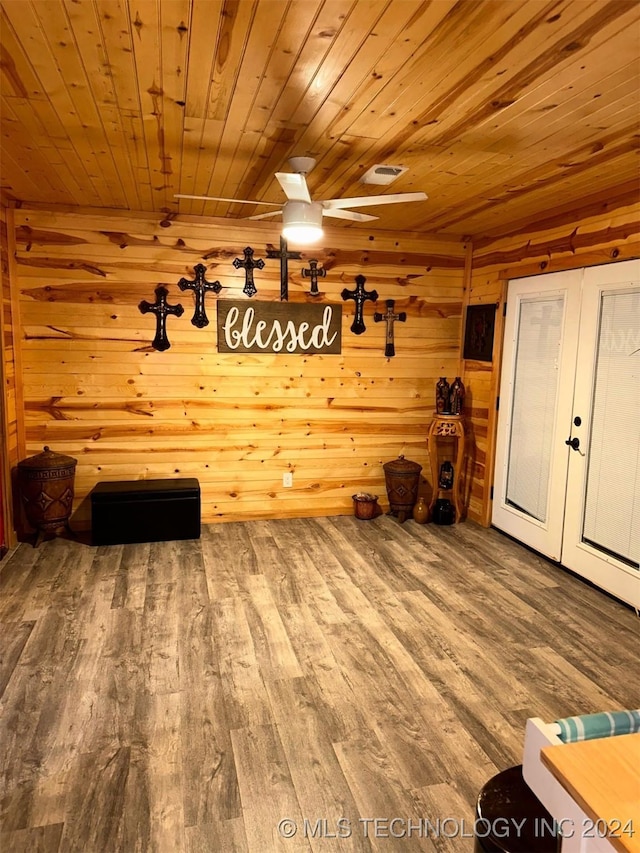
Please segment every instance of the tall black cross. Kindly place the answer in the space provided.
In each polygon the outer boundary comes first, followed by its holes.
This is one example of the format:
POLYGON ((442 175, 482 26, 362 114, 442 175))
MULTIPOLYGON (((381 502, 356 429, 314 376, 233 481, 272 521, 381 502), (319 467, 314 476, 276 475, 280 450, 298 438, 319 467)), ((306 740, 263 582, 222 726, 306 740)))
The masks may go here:
POLYGON ((394 313, 395 300, 389 298, 386 302, 387 310, 386 314, 382 314, 378 312, 374 312, 374 322, 386 321, 386 333, 385 356, 390 357, 395 356, 394 335, 394 321, 406 322, 407 316, 406 312, 394 313))
POLYGON ((268 249, 266 254, 269 259, 280 259, 281 280, 280 291, 280 301, 288 301, 288 259, 301 259, 301 253, 298 251, 288 251, 287 241, 281 236, 280 239, 280 250, 268 249))
POLYGON ((353 299, 355 303, 355 317, 351 329, 353 333, 358 335, 363 333, 366 329, 363 319, 363 308, 365 300, 377 301, 378 295, 376 290, 368 292, 364 289, 366 278, 359 274, 355 279, 357 287, 353 290, 343 289, 341 296, 343 300, 353 299))
POLYGON ((156 315, 156 333, 152 345, 156 350, 163 351, 168 349, 171 345, 168 339, 166 331, 166 321, 167 315, 173 315, 180 317, 184 311, 182 304, 168 305, 166 301, 168 293, 167 288, 161 285, 155 289, 156 301, 153 305, 146 300, 142 300, 139 304, 139 309, 141 313, 145 314, 150 312, 156 315))
POLYGON ((206 267, 202 264, 197 264, 194 269, 195 271, 195 280, 191 281, 183 277, 179 280, 178 285, 181 291, 189 290, 193 290, 195 295, 195 310, 191 322, 194 325, 199 328, 203 328, 209 324, 209 320, 206 314, 205 307, 205 298, 206 292, 212 292, 219 293, 222 287, 219 281, 211 282, 206 281, 205 277, 206 267))
POLYGON ((242 291, 249 297, 253 296, 257 291, 254 283, 253 274, 254 268, 261 269, 264 267, 265 263, 263 259, 254 260, 253 257, 254 250, 250 247, 246 247, 243 251, 244 255, 244 260, 237 258, 232 262, 236 269, 245 268, 245 285, 242 291))
POLYGON ((317 265, 318 263, 317 259, 309 259, 309 268, 302 268, 302 277, 311 279, 311 285, 310 294, 315 296, 319 295, 318 284, 318 277, 326 277, 326 268, 318 269, 317 265))

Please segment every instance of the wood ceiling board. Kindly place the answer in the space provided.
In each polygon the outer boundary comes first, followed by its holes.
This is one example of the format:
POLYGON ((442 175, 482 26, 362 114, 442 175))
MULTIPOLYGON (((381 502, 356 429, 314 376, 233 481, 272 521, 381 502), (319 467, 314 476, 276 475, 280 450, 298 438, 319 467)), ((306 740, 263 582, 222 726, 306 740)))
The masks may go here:
MULTIPOLYGON (((297 65, 308 66, 310 58, 308 53, 303 51, 303 46, 310 34, 318 12, 317 4, 311 3, 293 3, 283 9, 283 17, 279 23, 276 36, 270 40, 270 51, 253 101, 252 108, 248 114, 242 132, 263 134, 272 122, 287 121, 299 99, 301 90, 295 83, 297 65)), ((299 79, 304 79, 304 71, 300 68, 299 79)))
POLYGON ((134 199, 138 199, 139 209, 153 209, 153 196, 149 174, 149 160, 145 140, 142 107, 135 64, 134 43, 135 29, 129 16, 129 9, 124 0, 110 0, 108 7, 100 14, 99 24, 109 72, 115 92, 115 100, 123 133, 121 154, 118 160, 118 166, 125 174, 132 173, 133 182, 126 184, 132 195, 129 207, 133 207, 134 199))
MULTIPOLYGON (((65 130, 68 142, 68 166, 79 178, 86 194, 85 203, 108 204, 110 193, 100 192, 102 181, 99 162, 93 151, 89 149, 81 117, 77 113, 73 102, 68 93, 66 84, 51 52, 43 23, 34 11, 32 3, 4 3, 3 9, 15 34, 20 40, 23 50, 29 56, 35 74, 41 82, 41 89, 46 92, 52 107, 65 130)), ((63 28, 66 20, 62 7, 57 5, 59 26, 63 28)), ((37 145, 40 139, 47 140, 48 135, 33 139, 33 144, 37 145)))
MULTIPOLYGON (((207 117, 220 122, 220 132, 217 147, 210 149, 202 139, 195 182, 195 194, 218 196, 230 198, 238 197, 235 191, 226 192, 227 177, 237 156, 240 168, 246 168, 247 163, 253 163, 255 140, 250 142, 248 152, 242 150, 238 153, 238 145, 243 136, 241 129, 245 121, 259 83, 259 74, 252 73, 247 66, 249 62, 260 68, 268 53, 269 29, 265 32, 269 19, 277 22, 277 14, 282 13, 282 3, 273 4, 273 15, 268 17, 266 5, 240 4, 237 9, 238 15, 229 26, 229 31, 221 32, 221 39, 229 43, 230 57, 224 56, 224 66, 216 68, 216 75, 212 82, 210 97, 214 98, 220 93, 222 103, 207 111, 207 117), (229 76, 235 74, 232 91, 227 91, 231 86, 229 76)), ((229 215, 229 206, 219 202, 214 209, 216 215, 229 215)), ((270 34, 275 39, 275 31, 270 34)))
MULTIPOLYGON (((412 0, 244 0, 238 4, 201 0, 110 0, 109 4, 66 0, 0 0, 3 52, 0 73, 4 149, 2 172, 3 199, 38 205, 76 205, 128 210, 206 212, 237 219, 265 209, 173 199, 176 191, 268 200, 280 204, 284 199, 273 172, 287 170, 290 155, 309 155, 318 161, 308 180, 313 198, 379 194, 380 188, 361 185, 360 174, 376 162, 400 163, 409 167, 392 191, 425 190, 431 198, 423 205, 388 205, 377 224, 390 231, 454 229, 460 234, 510 231, 512 221, 538 221, 555 212, 558 195, 577 208, 603 191, 603 176, 616 191, 633 180, 623 146, 640 131, 640 6, 627 0, 544 0, 417 3, 412 0), (562 168, 578 156, 578 167, 562 168)), ((340 222, 338 230, 362 226, 340 222)))
MULTIPOLYGON (((484 10, 477 4, 458 4, 409 61, 401 64, 391 84, 372 101, 358 123, 358 131, 361 135, 384 141, 397 132, 396 127, 401 124, 408 131, 433 124, 432 134, 434 138, 441 134, 440 123, 451 119, 456 115, 458 102, 481 96, 476 91, 477 78, 491 69, 491 76, 495 77, 494 55, 498 46, 494 31, 484 10)), ((509 16, 510 11, 520 8, 521 4, 512 4, 511 9, 504 7, 501 14, 509 16)), ((515 32, 511 29, 509 42, 515 32)))
MULTIPOLYGON (((250 116, 257 110, 256 99, 264 75, 254 75, 251 70, 256 58, 260 67, 268 66, 273 47, 282 28, 282 20, 287 8, 286 3, 275 3, 267 5, 261 3, 256 10, 256 16, 238 79, 244 81, 238 87, 231 105, 221 146, 224 160, 220 159, 216 165, 222 167, 212 175, 212 182, 208 194, 222 196, 226 198, 255 198, 253 185, 242 184, 242 176, 248 172, 256 176, 263 161, 260 155, 264 153, 267 143, 260 131, 248 132, 244 130, 250 116)), ((216 215, 226 215, 230 207, 221 203, 216 210, 216 215)), ((274 142, 272 138, 269 142, 270 149, 274 142)))
MULTIPOLYGON (((502 205, 489 204, 475 213, 466 214, 463 221, 473 229, 473 233, 481 235, 493 228, 493 233, 497 234, 508 230, 504 225, 504 216, 511 214, 511 222, 521 222, 524 228, 527 221, 535 222, 539 225, 544 222, 546 216, 553 218, 559 201, 575 214, 574 218, 581 218, 581 211, 586 208, 584 198, 602 195, 608 190, 611 203, 617 198, 607 173, 585 177, 582 184, 570 195, 566 190, 566 184, 559 184, 552 188, 546 188, 540 192, 540 203, 534 208, 537 199, 529 197, 523 199, 505 200, 504 211, 496 209, 502 205), (531 209, 542 209, 546 212, 536 220, 532 218, 531 209)), ((626 170, 621 169, 621 177, 627 186, 634 180, 637 188, 637 163, 629 163, 626 170)), ((451 220, 442 218, 442 227, 450 231, 453 226, 451 220)))
POLYGON ((307 95, 311 83, 322 64, 335 36, 354 5, 353 0, 338 0, 338 2, 326 3, 321 2, 304 4, 314 10, 315 17, 306 35, 306 40, 301 42, 298 49, 299 55, 292 69, 281 96, 274 106, 269 120, 276 126, 284 126, 289 123, 296 124, 292 117, 295 111, 307 95))
POLYGON ((543 139, 550 139, 558 132, 560 141, 566 145, 568 126, 572 127, 576 135, 590 127, 597 128, 610 113, 618 112, 617 103, 627 112, 630 126, 637 123, 640 85, 640 70, 637 60, 629 62, 628 57, 634 53, 629 44, 629 49, 621 52, 624 58, 618 62, 608 62, 604 71, 600 68, 585 68, 581 58, 540 85, 533 87, 511 106, 502 111, 496 132, 498 144, 514 130, 525 135, 532 147, 543 139))
MULTIPOLYGON (((562 194, 565 199, 571 198, 573 185, 580 182, 585 174, 589 183, 603 177, 610 183, 612 174, 617 174, 616 167, 625 168, 624 159, 637 171, 637 140, 624 137, 621 141, 617 139, 605 140, 604 144, 567 152, 566 158, 537 163, 530 169, 515 172, 516 164, 509 170, 509 177, 506 181, 497 171, 493 178, 492 186, 468 194, 465 200, 459 201, 448 210, 444 209, 439 215, 431 219, 432 226, 453 229, 458 217, 471 221, 481 211, 495 206, 513 202, 515 198, 526 199, 526 204, 530 206, 533 194, 543 192, 547 189, 555 195, 562 184, 562 194)), ((579 197, 582 189, 573 194, 579 197)), ((621 180, 625 180, 626 171, 621 180)))
POLYGON ((0 84, 3 95, 7 97, 15 97, 28 98, 33 101, 37 99, 46 100, 48 97, 37 75, 20 39, 14 32, 6 8, 1 8, 0 13, 0 48, 2 59, 0 63, 0 84))
MULTIPOLYGON (((465 103, 465 109, 459 113, 451 109, 440 127, 434 131, 434 141, 439 144, 444 144, 457 138, 470 130, 480 127, 488 120, 492 120, 510 107, 537 80, 554 74, 567 53, 565 47, 578 44, 578 38, 587 39, 587 34, 597 32, 598 26, 603 26, 602 20, 609 20, 601 6, 610 4, 600 4, 594 17, 579 27, 573 27, 571 32, 558 39, 549 46, 546 40, 540 47, 540 51, 537 56, 527 52, 520 59, 517 73, 510 73, 501 79, 501 85, 493 90, 490 94, 472 105, 465 103)), ((577 10, 579 14, 588 8, 587 4, 580 4, 577 10)), ((629 8, 625 2, 621 2, 618 8, 629 8)), ((608 14, 610 18, 614 13, 609 10, 608 14)), ((498 128, 500 121, 496 119, 498 128)))
MULTIPOLYGON (((102 35, 101 20, 96 16, 94 7, 78 9, 78 3, 65 1, 65 9, 72 27, 80 60, 85 78, 90 86, 95 108, 105 138, 105 149, 110 152, 117 151, 122 140, 128 149, 125 123, 119 106, 115 81, 113 77, 111 64, 102 35)), ((142 206, 142 198, 138 190, 139 183, 134 164, 135 160, 130 157, 122 156, 113 164, 108 181, 114 181, 122 190, 126 206, 142 206)), ((134 92, 138 89, 129 78, 129 84, 134 92)), ((123 206, 120 202, 114 206, 123 206)))
MULTIPOLYGON (((387 85, 388 80, 402 64, 407 55, 426 34, 433 25, 432 17, 426 17, 418 12, 427 8, 426 4, 403 3, 400 7, 395 5, 387 9, 372 31, 368 41, 373 41, 373 45, 366 44, 356 52, 343 73, 336 80, 330 96, 308 123, 298 143, 303 150, 323 150, 329 144, 351 133, 351 125, 358 122, 367 104, 379 89, 387 85), (422 29, 417 34, 416 17, 422 29)), ((438 14, 444 14, 450 4, 445 2, 428 6, 429 10, 437 7, 438 14)), ((359 136, 366 136, 360 131, 359 136)))
MULTIPOLYGON (((126 206, 126 198, 120 178, 121 172, 116 165, 106 129, 111 118, 109 109, 102 111, 96 99, 96 86, 103 80, 108 91, 109 81, 103 70, 104 54, 98 47, 98 69, 95 53, 84 63, 80 42, 86 46, 83 27, 79 27, 77 33, 68 17, 66 7, 61 3, 35 3, 34 7, 47 44, 42 49, 47 49, 58 72, 65 90, 64 97, 80 123, 83 132, 72 137, 76 151, 88 166, 90 176, 99 196, 107 206, 126 206)), ((84 24, 95 41, 96 22, 92 15, 93 7, 87 4, 83 18, 84 24)), ((117 143, 121 135, 116 133, 113 140, 117 143)), ((105 94, 100 83, 100 96, 105 94)))
MULTIPOLYGON (((348 74, 350 70, 350 58, 358 51, 352 42, 352 32, 357 32, 361 21, 345 14, 345 21, 331 50, 327 49, 327 34, 335 31, 335 26, 320 28, 318 23, 314 24, 312 36, 318 45, 317 66, 307 68, 307 88, 297 90, 291 83, 287 85, 282 99, 288 107, 288 121, 267 124, 262 140, 266 137, 271 140, 268 155, 259 158, 260 172, 255 178, 258 195, 254 193, 243 197, 263 198, 280 202, 285 200, 280 189, 273 180, 273 172, 280 170, 288 170, 287 159, 301 150, 314 154, 314 147, 305 135, 307 122, 312 120, 312 110, 324 111, 327 104, 326 94, 331 91, 333 97, 334 87, 343 74, 348 74), (339 55, 340 61, 336 60, 335 53, 339 55)), ((379 13, 387 3, 376 2, 363 4, 349 4, 351 9, 356 8, 359 16, 379 13)), ((320 173, 316 166, 311 181, 320 173)), ((331 113, 340 107, 330 107, 331 113)), ((303 60, 307 63, 307 56, 303 53, 303 60)))

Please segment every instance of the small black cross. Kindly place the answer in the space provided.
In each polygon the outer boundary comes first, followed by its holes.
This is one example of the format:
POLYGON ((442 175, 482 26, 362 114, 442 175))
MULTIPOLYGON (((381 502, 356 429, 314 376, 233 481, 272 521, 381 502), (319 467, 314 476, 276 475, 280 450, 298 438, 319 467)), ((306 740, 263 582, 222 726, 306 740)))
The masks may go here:
POLYGON ((356 307, 354 320, 350 330, 354 333, 358 335, 363 333, 366 329, 363 319, 363 307, 366 300, 377 301, 378 297, 377 291, 374 290, 370 292, 365 291, 364 286, 367 279, 363 276, 358 274, 355 279, 357 285, 355 290, 343 289, 341 296, 343 300, 353 299, 356 307))
POLYGON ((244 256, 244 260, 237 258, 232 262, 236 269, 245 268, 245 285, 242 291, 249 297, 253 296, 257 291, 254 283, 253 272, 253 268, 262 269, 265 264, 264 259, 259 259, 254 262, 253 255, 254 251, 251 247, 247 247, 243 250, 244 256))
POLYGON ((280 259, 281 278, 280 293, 280 301, 288 301, 288 260, 293 259, 297 260, 301 259, 301 253, 298 251, 288 251, 287 241, 281 236, 280 239, 280 250, 268 249, 266 254, 269 259, 280 259))
POLYGON ((309 268, 302 268, 302 277, 311 279, 311 285, 310 294, 314 296, 319 295, 318 284, 318 277, 326 277, 326 269, 322 268, 318 270, 317 266, 318 262, 317 259, 309 259, 309 268))
POLYGON ((152 345, 156 350, 163 351, 168 349, 171 345, 167 337, 166 328, 166 316, 171 314, 180 317, 184 311, 182 304, 168 305, 166 301, 168 293, 167 288, 161 285, 155 289, 156 301, 153 305, 146 300, 142 300, 138 306, 141 313, 145 314, 150 312, 155 314, 156 318, 156 333, 152 345))
POLYGON ((386 314, 382 314, 378 312, 374 312, 374 322, 386 321, 386 335, 385 356, 390 357, 395 356, 394 337, 394 321, 405 322, 407 317, 406 312, 394 313, 395 300, 389 298, 386 302, 387 310, 386 314))
POLYGON ((211 282, 206 281, 205 277, 206 267, 202 264, 197 264, 194 269, 195 271, 195 280, 191 281, 183 277, 179 280, 178 285, 181 291, 189 290, 193 290, 195 295, 195 310, 191 323, 199 328, 203 328, 210 323, 205 310, 205 296, 206 292, 212 292, 219 293, 222 287, 219 281, 211 282))

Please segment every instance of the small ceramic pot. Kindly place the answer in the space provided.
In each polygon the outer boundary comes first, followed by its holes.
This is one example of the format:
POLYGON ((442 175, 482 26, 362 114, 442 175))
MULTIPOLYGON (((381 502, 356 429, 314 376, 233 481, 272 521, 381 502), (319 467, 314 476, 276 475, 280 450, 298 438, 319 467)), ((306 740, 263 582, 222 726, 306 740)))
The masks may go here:
POLYGON ((413 518, 417 523, 422 524, 426 523, 429 513, 429 509, 424 497, 419 497, 413 508, 413 518))
POLYGON ((379 508, 377 503, 378 496, 365 493, 360 493, 352 496, 354 503, 354 513, 356 518, 363 520, 369 520, 373 518, 378 514, 379 508))

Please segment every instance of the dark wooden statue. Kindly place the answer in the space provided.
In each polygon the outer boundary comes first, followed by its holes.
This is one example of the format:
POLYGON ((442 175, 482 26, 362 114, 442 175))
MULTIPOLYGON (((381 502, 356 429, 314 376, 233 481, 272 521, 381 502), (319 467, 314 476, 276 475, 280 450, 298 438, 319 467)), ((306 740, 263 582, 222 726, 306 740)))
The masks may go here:
POLYGON ((183 277, 179 280, 178 285, 181 291, 189 290, 193 290, 195 295, 195 310, 191 322, 194 325, 199 328, 203 328, 209 324, 209 320, 206 314, 205 307, 205 296, 207 292, 219 293, 222 287, 219 281, 211 282, 206 281, 205 277, 206 267, 202 264, 197 264, 194 269, 195 271, 195 280, 191 281, 183 277))
POLYGON ((281 235, 280 240, 280 250, 268 249, 266 254, 268 259, 280 259, 281 280, 280 297, 280 301, 288 301, 288 259, 301 259, 301 253, 298 251, 288 251, 288 245, 286 240, 281 235))
POLYGON ((310 295, 316 296, 319 295, 318 284, 318 277, 326 277, 326 271, 324 268, 318 269, 317 265, 318 263, 317 259, 309 259, 309 268, 303 268, 302 271, 303 278, 311 278, 311 284, 310 295))
POLYGON ((156 298, 156 302, 152 304, 146 300, 142 300, 138 306, 141 313, 153 313, 156 317, 156 333, 152 345, 156 350, 163 351, 169 349, 171 345, 168 339, 166 329, 166 319, 168 315, 174 315, 180 317, 184 311, 182 304, 170 305, 167 304, 168 289, 160 284, 155 290, 156 298))
POLYGON ((395 300, 389 298, 386 302, 387 310, 386 314, 382 314, 378 312, 374 312, 374 322, 386 321, 386 333, 385 356, 390 357, 395 356, 394 335, 394 321, 406 322, 407 316, 406 312, 394 313, 395 300))
POLYGON ((242 291, 249 297, 253 296, 258 291, 254 283, 253 272, 254 268, 263 269, 265 263, 263 259, 253 260, 254 251, 251 247, 247 247, 243 250, 244 256, 244 260, 237 258, 232 262, 236 269, 245 268, 245 285, 242 291))
POLYGON ((343 289, 341 296, 343 300, 353 299, 355 303, 355 317, 351 329, 353 333, 359 335, 366 331, 366 327, 363 318, 363 310, 364 302, 368 300, 377 301, 378 297, 377 291, 373 291, 367 292, 364 287, 366 280, 365 276, 359 275, 355 277, 356 287, 354 290, 343 289))

